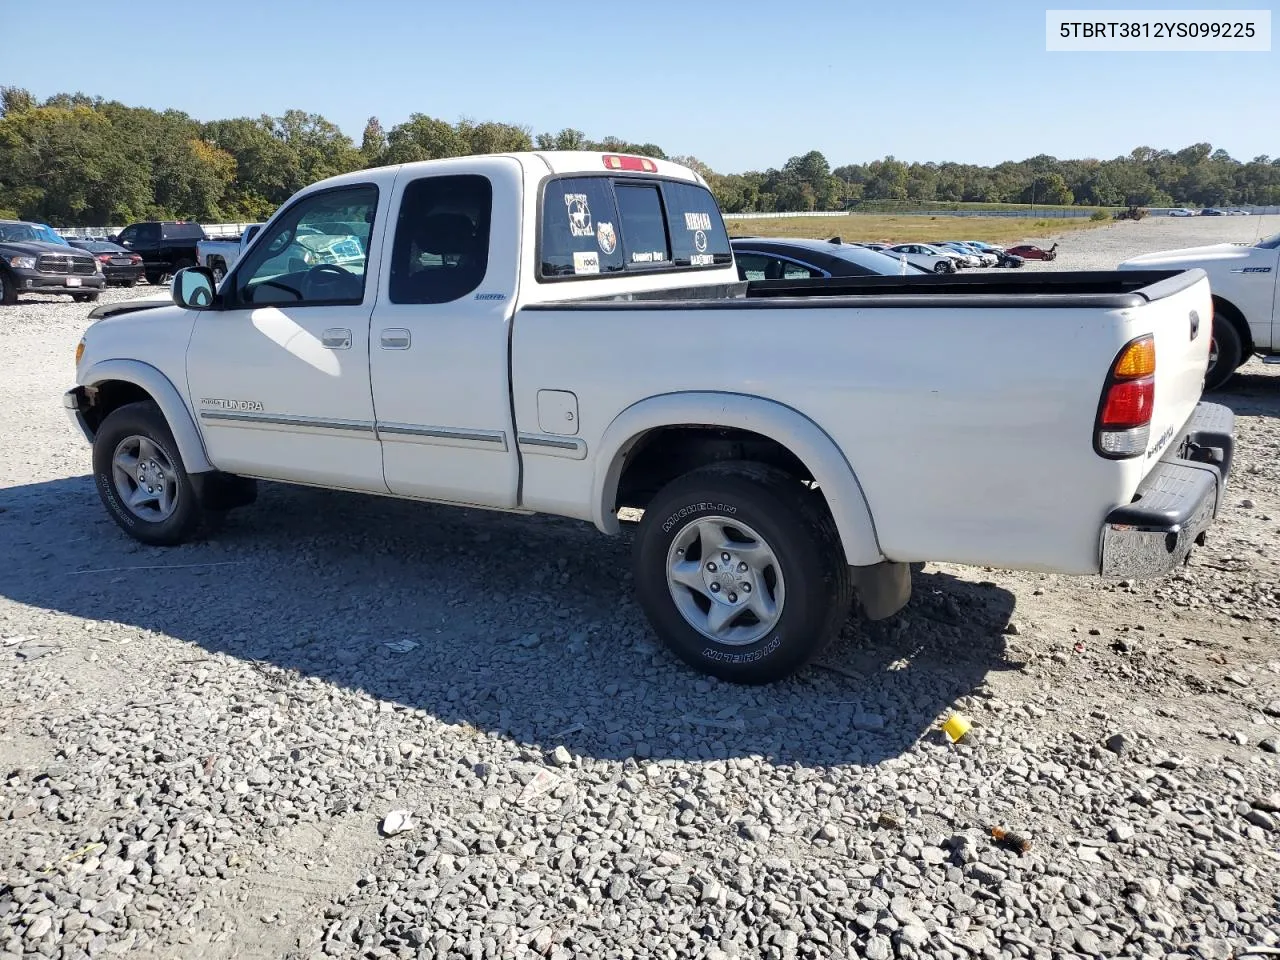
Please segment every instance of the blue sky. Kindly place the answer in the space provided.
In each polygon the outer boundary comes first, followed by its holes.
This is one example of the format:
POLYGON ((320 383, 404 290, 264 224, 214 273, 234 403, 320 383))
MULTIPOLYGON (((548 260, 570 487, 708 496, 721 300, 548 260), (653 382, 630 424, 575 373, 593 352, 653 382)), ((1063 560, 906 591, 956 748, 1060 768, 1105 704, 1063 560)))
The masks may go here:
MULTIPOLYGON (((1044 5, 1000 0, 854 0, 675 2, 660 0, 517 2, 513 0, 395 0, 221 1, 203 5, 111 7, 70 0, 62 4, 56 43, 32 42, 20 29, 0 31, 0 84, 24 85, 39 96, 75 89, 136 105, 178 108, 201 120, 303 109, 325 115, 358 140, 367 116, 377 115, 387 129, 416 111, 451 120, 467 117, 526 124, 536 132, 573 126, 596 138, 611 134, 698 157, 723 173, 779 166, 791 155, 819 148, 833 165, 884 157, 990 163, 1036 155, 1113 157, 1139 145, 1174 149, 1205 140, 1241 159, 1280 154, 1280 123, 1276 122, 1280 75, 1275 42, 1268 53, 1046 53, 1044 5)), ((1267 8, 1271 2, 1086 3, 1078 8, 1267 8)))

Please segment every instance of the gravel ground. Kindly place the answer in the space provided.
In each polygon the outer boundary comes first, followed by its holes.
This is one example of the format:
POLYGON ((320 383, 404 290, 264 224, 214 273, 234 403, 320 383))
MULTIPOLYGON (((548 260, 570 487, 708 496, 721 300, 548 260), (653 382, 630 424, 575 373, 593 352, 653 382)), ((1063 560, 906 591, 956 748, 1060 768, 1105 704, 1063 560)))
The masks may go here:
MULTIPOLYGON (((30 300, 0 313, 0 874, 0 960, 24 957, 790 958, 795 957, 1235 957, 1280 942, 1280 672, 1277 537, 1280 527, 1280 372, 1253 362, 1219 398, 1237 410, 1240 446, 1226 513, 1186 570, 1165 579, 1128 584, 932 565, 917 575, 915 599, 903 613, 879 625, 854 621, 821 665, 769 689, 730 687, 689 672, 657 646, 616 570, 629 548, 579 523, 498 515, 273 485, 212 539, 164 551, 133 544, 106 517, 87 474, 88 451, 59 408, 87 308, 64 300, 30 300), (972 719, 973 732, 954 746, 937 729, 953 709, 972 719), (1030 838, 1023 852, 993 840, 992 825, 1030 838), (382 831, 387 813, 412 813, 404 832, 382 831)), ((1260 218, 1122 223, 1062 238, 1054 269, 1106 267, 1135 252, 1275 231, 1260 218)))

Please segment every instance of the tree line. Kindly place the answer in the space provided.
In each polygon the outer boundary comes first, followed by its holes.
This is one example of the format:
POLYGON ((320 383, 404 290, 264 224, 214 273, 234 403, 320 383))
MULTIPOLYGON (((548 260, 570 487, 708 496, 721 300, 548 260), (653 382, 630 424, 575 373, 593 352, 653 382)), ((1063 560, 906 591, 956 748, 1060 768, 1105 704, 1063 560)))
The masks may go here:
POLYGON ((386 131, 376 117, 369 118, 359 144, 322 116, 293 109, 277 117, 267 115, 201 122, 180 111, 133 107, 80 93, 56 95, 41 101, 20 87, 0 87, 0 218, 23 218, 65 226, 92 226, 174 218, 211 222, 262 221, 299 188, 329 176, 377 165, 474 154, 535 149, 586 149, 668 158, 691 166, 703 173, 725 212, 859 209, 877 204, 962 202, 1164 206, 1179 205, 1280 204, 1280 162, 1263 155, 1245 163, 1203 142, 1175 151, 1141 147, 1113 160, 1062 160, 1046 155, 991 166, 951 163, 906 163, 893 157, 834 168, 818 150, 793 157, 778 169, 721 175, 693 156, 670 156, 654 143, 633 143, 611 136, 595 141, 576 128, 534 134, 527 126, 499 122, 447 121, 418 112, 386 131))

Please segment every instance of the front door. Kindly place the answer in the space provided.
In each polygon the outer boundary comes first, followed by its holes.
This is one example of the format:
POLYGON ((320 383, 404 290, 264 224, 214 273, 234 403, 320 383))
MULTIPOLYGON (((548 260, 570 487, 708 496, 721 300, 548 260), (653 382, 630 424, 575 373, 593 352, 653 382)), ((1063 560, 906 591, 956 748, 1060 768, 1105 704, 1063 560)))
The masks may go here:
POLYGON ((306 194, 280 215, 221 285, 222 308, 198 313, 188 352, 188 384, 211 462, 221 470, 251 476, 386 493, 374 418, 369 376, 369 319, 376 296, 379 238, 387 191, 370 181, 306 194))
POLYGON ((520 236, 520 170, 514 159, 472 157, 464 171, 398 179, 387 233, 395 238, 381 272, 386 290, 374 309, 370 344, 373 399, 388 488, 397 495, 503 508, 517 505, 519 462, 511 408, 508 359, 510 322, 515 298, 520 236))

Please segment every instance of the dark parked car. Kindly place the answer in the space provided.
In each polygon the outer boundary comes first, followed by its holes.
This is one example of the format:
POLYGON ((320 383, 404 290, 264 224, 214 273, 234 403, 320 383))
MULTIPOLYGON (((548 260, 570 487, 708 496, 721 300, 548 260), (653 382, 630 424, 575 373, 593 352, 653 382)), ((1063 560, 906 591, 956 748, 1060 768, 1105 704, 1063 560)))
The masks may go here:
POLYGON ((107 241, 74 238, 69 240, 70 245, 93 255, 99 263, 108 285, 135 286, 144 274, 143 260, 140 255, 114 243, 107 241))
MULTIPOLYGON (((904 265, 899 259, 854 243, 841 243, 838 237, 830 240, 792 238, 768 238, 749 237, 730 239, 740 279, 747 280, 801 279, 813 277, 831 277, 897 275, 904 272, 904 265)), ((906 262, 905 272, 909 274, 929 274, 928 270, 906 262)))
POLYGON ((70 295, 77 301, 95 301, 105 285, 105 278, 94 256, 63 243, 48 240, 47 226, 20 221, 0 221, 0 304, 12 305, 22 293, 52 293, 70 295))
POLYGON ((1215 208, 1207 207, 1202 209, 1199 213, 1200 216, 1222 216, 1226 214, 1221 209, 1215 208))
POLYGON ((181 269, 198 264, 197 243, 207 238, 200 224, 184 221, 149 221, 129 225, 111 240, 142 256, 145 275, 149 283, 158 284, 181 269))

